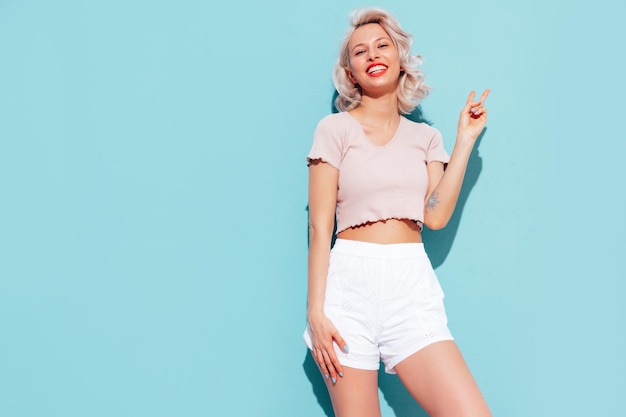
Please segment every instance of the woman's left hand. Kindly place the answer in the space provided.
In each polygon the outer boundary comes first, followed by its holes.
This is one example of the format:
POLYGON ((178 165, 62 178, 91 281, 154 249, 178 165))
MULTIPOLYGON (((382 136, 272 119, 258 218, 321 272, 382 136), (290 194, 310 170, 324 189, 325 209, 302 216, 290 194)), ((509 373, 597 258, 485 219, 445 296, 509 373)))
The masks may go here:
POLYGON ((457 135, 457 139, 475 141, 485 127, 487 120, 487 110, 484 106, 484 103, 490 91, 489 88, 482 93, 479 101, 475 101, 475 92, 471 91, 465 105, 462 110, 459 118, 457 135))

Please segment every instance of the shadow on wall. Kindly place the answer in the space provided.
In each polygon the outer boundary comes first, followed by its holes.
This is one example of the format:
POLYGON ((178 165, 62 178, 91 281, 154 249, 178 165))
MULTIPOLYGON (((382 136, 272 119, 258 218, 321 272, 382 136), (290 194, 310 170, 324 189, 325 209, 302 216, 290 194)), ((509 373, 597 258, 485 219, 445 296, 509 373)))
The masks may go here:
POLYGON ((446 227, 440 230, 431 230, 425 227, 422 235, 425 249, 428 254, 434 269, 443 264, 449 253, 458 230, 464 207, 468 199, 470 192, 477 182, 479 176, 482 169, 482 159, 479 155, 478 148, 487 130, 486 127, 478 137, 474 147, 470 155, 463 183, 455 210, 446 227))
MULTIPOLYGON (((447 225, 444 229, 433 231, 425 228, 423 234, 426 249, 432 264, 435 269, 444 262, 450 251, 459 226, 463 210, 472 189, 476 183, 482 169, 482 160, 479 155, 478 149, 486 130, 486 128, 479 136, 469 159, 464 181, 454 213, 447 225)), ((382 368, 379 371, 379 387, 384 400, 393 410, 396 417, 427 417, 428 415, 411 396, 404 387, 396 375, 386 374, 382 368)), ((331 401, 321 374, 308 348, 302 367, 312 386, 313 392, 320 406, 327 417, 334 417, 331 401)), ((415 122, 433 124, 424 118, 421 107, 417 107, 407 118, 415 122)), ((333 104, 332 112, 337 112, 333 104)), ((333 103, 337 93, 335 92, 333 103)))
MULTIPOLYGON (((424 243, 425 249, 428 254, 434 269, 438 268, 446 259, 451 249, 455 237, 457 233, 464 206, 472 189, 476 183, 482 169, 482 160, 479 155, 478 150, 481 141, 486 131, 486 127, 478 137, 469 159, 462 187, 456 207, 454 212, 446 227, 440 230, 431 230, 425 227, 422 236, 424 243)), ((432 126, 432 122, 424 118, 421 106, 417 106, 412 113, 406 116, 408 119, 417 123, 425 123, 432 126)))
POLYGON ((303 368, 305 373, 311 384, 313 392, 320 406, 323 410, 325 415, 329 417, 334 417, 334 414, 329 394, 320 371, 312 356, 311 352, 307 348, 303 368))

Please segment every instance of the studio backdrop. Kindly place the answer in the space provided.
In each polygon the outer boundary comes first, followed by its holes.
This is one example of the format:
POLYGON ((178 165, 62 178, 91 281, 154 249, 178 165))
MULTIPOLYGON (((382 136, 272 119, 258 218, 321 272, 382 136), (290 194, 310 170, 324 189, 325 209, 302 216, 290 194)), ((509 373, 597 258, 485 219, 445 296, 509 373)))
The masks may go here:
MULTIPOLYGON (((333 416, 327 393, 302 340, 306 307, 307 217, 307 155, 317 121, 333 110, 331 72, 353 8, 373 5, 354 1, 158 1, 1 0, 0 17, 0 415, 10 417, 237 416, 286 417, 333 416)), ((473 153, 458 209, 446 230, 425 232, 426 247, 445 292, 450 327, 495 416, 623 416, 623 395, 626 391, 625 222, 624 53, 624 7, 617 1, 576 2, 429 1, 389 0, 373 4, 391 11, 414 36, 413 53, 423 55, 427 83, 434 88, 419 108, 421 118, 442 132, 447 151, 453 151, 457 117, 469 91, 490 88, 488 126, 473 153)), ((394 376, 381 375, 382 412, 385 417, 425 416, 394 376)))

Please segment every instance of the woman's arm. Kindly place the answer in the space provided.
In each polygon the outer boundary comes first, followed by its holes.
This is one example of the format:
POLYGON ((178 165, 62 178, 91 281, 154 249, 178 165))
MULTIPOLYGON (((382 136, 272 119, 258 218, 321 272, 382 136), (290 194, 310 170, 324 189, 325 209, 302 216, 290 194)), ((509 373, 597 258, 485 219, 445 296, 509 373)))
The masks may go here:
POLYGON ((323 310, 329 262, 331 241, 334 227, 338 181, 338 170, 327 163, 317 160, 312 162, 309 168, 309 240, 308 281, 308 296, 307 317, 313 346, 312 353, 315 360, 323 374, 335 383, 338 376, 343 376, 343 371, 334 351, 333 341, 347 352, 347 345, 332 323, 325 315, 323 310))
POLYGON ((485 127, 487 120, 487 110, 483 106, 490 90, 485 90, 478 101, 474 101, 475 93, 471 92, 460 114, 455 145, 445 172, 442 162, 431 162, 427 166, 429 180, 428 191, 426 195, 424 215, 424 223, 431 229, 441 229, 446 225, 451 217, 456 205, 471 152, 478 136, 485 127))
POLYGON ((312 162, 309 168, 309 249, 308 272, 308 298, 307 315, 323 313, 323 307, 329 260, 329 254, 334 224, 338 176, 338 170, 326 163, 317 160, 312 162))

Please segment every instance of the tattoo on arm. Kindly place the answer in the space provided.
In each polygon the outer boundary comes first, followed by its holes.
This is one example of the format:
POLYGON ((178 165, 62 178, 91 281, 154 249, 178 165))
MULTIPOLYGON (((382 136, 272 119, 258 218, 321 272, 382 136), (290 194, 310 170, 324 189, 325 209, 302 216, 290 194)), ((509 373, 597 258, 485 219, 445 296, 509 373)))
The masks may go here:
POLYGON ((438 198, 438 192, 434 191, 433 191, 427 201, 425 208, 426 211, 433 210, 437 205, 440 202, 438 198))

